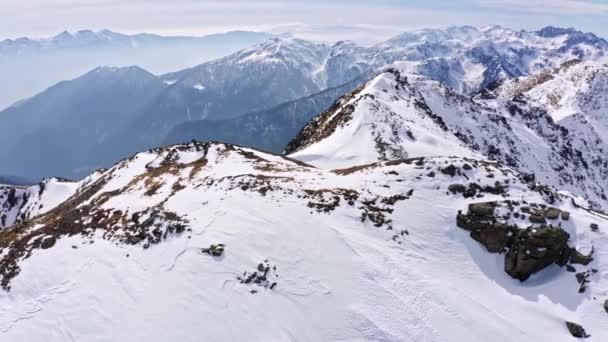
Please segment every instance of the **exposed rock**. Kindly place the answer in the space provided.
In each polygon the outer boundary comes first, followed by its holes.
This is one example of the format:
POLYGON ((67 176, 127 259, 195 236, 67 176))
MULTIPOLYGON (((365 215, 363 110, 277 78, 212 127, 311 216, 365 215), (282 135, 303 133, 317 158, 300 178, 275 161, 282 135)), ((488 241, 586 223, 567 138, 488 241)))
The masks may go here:
POLYGON ((458 168, 452 164, 450 164, 450 165, 440 170, 443 174, 450 175, 451 177, 455 177, 457 170, 458 172, 458 168))
POLYGON ((527 183, 535 183, 536 179, 535 174, 531 173, 533 174, 522 174, 522 180, 527 183))
POLYGON ((590 282, 589 279, 592 273, 590 271, 586 271, 584 272, 580 272, 576 274, 576 279, 580 286, 578 292, 583 294, 586 290, 586 285, 590 282))
POLYGON ((459 184, 453 184, 448 187, 448 190, 453 193, 464 193, 467 189, 465 185, 459 184))
POLYGON ((606 301, 605 299, 604 305, 604 309, 608 314, 608 298, 606 301))
POLYGON ((538 213, 534 213, 529 216, 529 221, 533 223, 544 224, 546 224, 547 223, 545 217, 542 215, 538 213))
POLYGON ((494 253, 502 252, 507 246, 509 240, 516 228, 508 226, 503 223, 497 222, 495 223, 486 225, 480 228, 473 229, 470 234, 471 237, 486 247, 489 252, 494 253))
POLYGON ((472 203, 468 205, 469 212, 479 216, 485 217, 489 217, 493 215, 495 207, 496 207, 497 203, 495 202, 485 202, 481 203, 472 203))
POLYGON ((570 213, 567 211, 563 211, 562 210, 561 215, 562 220, 568 221, 570 217, 570 213))
POLYGON ((544 269, 557 261, 560 256, 567 247, 567 243, 570 235, 562 229, 557 227, 541 227, 539 228, 530 228, 518 231, 513 244, 507 253, 505 259, 505 271, 512 277, 524 281, 528 279, 531 275, 544 269))
POLYGON ((586 332, 584 328, 580 325, 579 324, 567 321, 566 325, 569 331, 572 335, 573 336, 577 338, 587 338, 591 336, 586 333, 586 332))
POLYGON ((578 264, 587 265, 592 261, 593 261, 593 249, 592 251, 589 255, 585 255, 579 252, 574 248, 571 248, 570 259, 570 263, 574 264, 578 264))
POLYGON ((598 224, 594 223, 591 223, 590 226, 591 230, 595 232, 599 231, 599 227, 598 224))
POLYGON ((202 252, 210 255, 216 257, 222 256, 224 252, 225 245, 220 243, 220 244, 215 245, 211 244, 209 248, 204 248, 203 247, 202 252))
POLYGON ((40 247, 43 249, 47 249, 50 248, 54 246, 56 242, 56 238, 54 236, 50 236, 41 241, 40 247))
POLYGON ((552 207, 550 208, 549 208, 545 211, 544 216, 547 219, 554 220, 559 218, 561 211, 561 210, 552 207))

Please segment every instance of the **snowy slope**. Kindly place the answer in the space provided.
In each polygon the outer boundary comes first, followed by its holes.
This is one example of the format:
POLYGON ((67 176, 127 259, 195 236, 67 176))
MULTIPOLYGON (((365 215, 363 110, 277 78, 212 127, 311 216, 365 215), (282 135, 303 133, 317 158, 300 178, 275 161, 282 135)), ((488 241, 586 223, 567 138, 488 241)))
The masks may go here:
MULTIPOLYGON (((587 129, 593 131, 592 136, 596 136, 605 142, 608 135, 608 76, 608 65, 595 62, 584 62, 576 59, 564 63, 558 67, 545 70, 537 74, 507 81, 494 91, 501 97, 508 98, 518 96, 523 98, 532 105, 545 109, 556 122, 571 130, 587 129), (577 122, 583 120, 585 124, 577 126, 577 122)), ((586 134, 580 134, 584 137, 591 137, 586 134)))
POLYGON ((164 75, 161 77, 172 84, 159 100, 162 105, 176 107, 171 109, 179 113, 188 111, 187 121, 207 118, 218 119, 233 117, 257 110, 267 109, 282 103, 316 93, 326 88, 323 80, 317 77, 316 71, 322 67, 329 49, 325 44, 318 44, 295 38, 272 38, 264 42, 220 59, 177 72, 164 75))
POLYGON ((4 185, 0 185, 0 229, 19 223, 26 221, 41 214, 45 213, 63 202, 75 192, 77 187, 77 183, 55 178, 45 180, 34 186, 24 187, 4 185))
POLYGON ((329 84, 337 85, 343 83, 358 73, 374 70, 399 61, 411 61, 418 72, 432 79, 437 80, 459 91, 467 92, 482 89, 499 80, 528 75, 536 73, 547 68, 556 67, 565 62, 576 58, 588 61, 599 61, 606 60, 608 53, 608 42, 602 38, 572 29, 548 27, 538 31, 516 31, 505 27, 493 26, 477 28, 469 26, 456 26, 444 28, 426 29, 406 32, 377 45, 367 48, 357 47, 352 44, 338 43, 332 48, 324 69, 329 84))
POLYGON ((486 157, 534 175, 543 182, 585 196, 600 207, 608 207, 606 196, 608 184, 605 176, 608 172, 606 153, 608 146, 602 140, 596 141, 587 136, 575 134, 554 123, 546 111, 530 105, 519 98, 497 99, 491 96, 472 97, 460 94, 440 83, 415 74, 410 74, 396 67, 387 70, 357 91, 341 99, 333 108, 313 119, 287 147, 286 152, 293 157, 323 168, 347 167, 363 163, 409 157, 436 156, 486 157))
MULTIPOLYGON (((207 143, 177 146, 142 153, 85 182, 75 196, 43 217, 0 233, 2 286, 6 289, 0 295, 0 334, 3 340, 53 341, 163 341, 236 340, 265 341, 519 341, 547 340, 572 341, 564 321, 580 322, 591 336, 590 342, 608 339, 604 328, 608 317, 601 304, 608 295, 606 216, 573 206, 584 202, 524 183, 517 173, 488 162, 441 157, 395 161, 336 171, 321 170, 281 157, 229 145, 207 143), (553 265, 523 283, 502 272, 503 255, 491 254, 456 225, 457 212, 472 202, 508 199, 538 203, 553 201, 552 205, 570 211, 570 218, 561 225, 570 235, 569 244, 587 254, 595 246, 594 261, 587 266, 574 265, 579 272, 597 268, 582 294, 574 274, 553 265), (504 196, 480 190, 479 198, 465 198, 446 189, 450 184, 474 182, 485 188, 503 185, 504 196), (222 256, 211 257, 202 250, 221 243, 225 245, 222 256), (591 232, 589 223, 600 223, 600 231, 591 232)), ((511 222, 526 226, 524 219, 511 222)))

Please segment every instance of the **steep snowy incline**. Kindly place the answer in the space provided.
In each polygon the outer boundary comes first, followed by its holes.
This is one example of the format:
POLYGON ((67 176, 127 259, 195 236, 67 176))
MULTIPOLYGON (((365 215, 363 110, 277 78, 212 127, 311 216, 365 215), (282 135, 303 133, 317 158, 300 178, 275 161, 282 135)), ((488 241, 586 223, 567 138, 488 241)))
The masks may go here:
POLYGON ((608 181, 605 176, 608 172, 607 145, 575 135, 555 123, 545 111, 515 98, 499 101, 490 96, 479 96, 475 98, 459 94, 438 82, 416 75, 404 73, 397 68, 391 68, 381 74, 359 90, 343 98, 332 108, 313 119, 287 147, 285 152, 293 157, 323 168, 347 167, 363 163, 408 157, 441 156, 481 157, 499 161, 526 173, 534 174, 540 181, 584 196, 600 207, 607 208, 608 181))
POLYGON ((319 170, 296 161, 240 147, 210 143, 192 143, 141 153, 86 181, 72 198, 41 217, 0 232, 0 273, 4 290, 0 295, 0 338, 13 341, 166 341, 233 340, 266 341, 572 341, 566 321, 581 324, 594 342, 608 339, 603 301, 608 297, 608 223, 605 215, 579 207, 586 202, 524 180, 512 170, 480 160, 442 157, 398 160, 333 171, 319 170), (566 251, 565 243, 584 254, 594 250, 592 262, 582 256, 583 266, 572 256, 568 267, 582 274, 583 286, 573 274, 555 265, 555 251, 566 251), (496 242, 485 239, 486 229, 501 231, 508 228, 518 241, 503 242, 508 254, 489 254, 496 242), (468 208, 467 220, 475 220, 473 213, 482 211, 510 227, 478 222, 470 237, 462 217, 468 208), (503 272, 503 258, 508 272, 519 272, 528 265, 536 267, 548 260, 531 278, 522 283, 503 272), (519 210, 543 216, 559 229, 535 223, 532 230, 516 230, 533 224, 519 210), (533 241, 539 245, 531 248, 538 262, 517 251, 533 241), (558 250, 545 233, 565 237, 558 250), (569 216, 554 217, 565 209, 569 216), (466 187, 462 193, 456 183, 466 187))
POLYGON ((12 225, 24 222, 36 216, 47 212, 62 203, 76 191, 78 184, 74 182, 55 178, 51 178, 43 181, 36 185, 28 187, 10 186, 0 184, 0 229, 8 227, 12 225))
POLYGON ((533 75, 507 81, 494 92, 499 96, 505 98, 521 97, 534 106, 545 109, 555 121, 569 129, 576 130, 580 128, 587 129, 594 131, 593 135, 607 143, 608 137, 608 65, 594 62, 586 62, 576 59, 564 63, 558 67, 549 69, 533 75), (580 127, 575 126, 577 121, 584 120, 585 124, 580 127))
POLYGON ((518 31, 498 26, 477 28, 469 26, 452 26, 452 27, 416 30, 401 34, 375 46, 363 48, 347 43, 341 42, 332 47, 327 61, 324 65, 324 72, 330 85, 337 85, 350 80, 359 73, 368 72, 401 61, 408 61, 414 63, 418 73, 443 83, 461 92, 476 91, 490 86, 495 82, 506 79, 534 74, 547 68, 556 67, 565 62, 575 58, 587 61, 600 61, 608 59, 608 41, 591 33, 586 33, 572 29, 548 27, 538 31, 518 31))

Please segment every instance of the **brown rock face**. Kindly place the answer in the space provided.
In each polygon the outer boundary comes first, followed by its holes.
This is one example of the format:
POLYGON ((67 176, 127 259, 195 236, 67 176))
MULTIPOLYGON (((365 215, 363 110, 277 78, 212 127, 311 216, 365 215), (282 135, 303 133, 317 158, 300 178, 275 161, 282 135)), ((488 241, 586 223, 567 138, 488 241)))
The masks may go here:
POLYGON ((507 253, 505 259, 505 271, 512 277, 524 281, 528 279, 532 274, 538 272, 556 262, 559 258, 568 248, 567 243, 569 238, 569 234, 560 228, 554 227, 541 227, 537 228, 530 228, 518 231, 512 246, 507 253))
POLYGON ((488 251, 492 253, 500 253, 506 248, 510 238, 516 230, 516 228, 508 226, 503 223, 498 222, 486 225, 472 230, 470 234, 471 238, 472 238, 485 246, 488 251))

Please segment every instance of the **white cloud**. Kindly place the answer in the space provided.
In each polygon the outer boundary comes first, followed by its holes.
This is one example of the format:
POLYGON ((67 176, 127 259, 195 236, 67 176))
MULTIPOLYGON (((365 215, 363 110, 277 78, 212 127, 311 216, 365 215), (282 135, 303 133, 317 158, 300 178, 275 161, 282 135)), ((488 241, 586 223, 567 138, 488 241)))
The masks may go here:
POLYGON ((476 25, 498 24, 520 29, 536 29, 544 25, 571 26, 604 34, 608 33, 608 27, 599 20, 588 20, 589 15, 598 14, 608 17, 608 2, 573 0, 453 0, 449 2, 421 0, 305 0, 91 0, 0 0, 0 38, 24 36, 46 36, 65 30, 94 29, 108 29, 130 33, 146 31, 153 33, 199 35, 236 29, 270 30, 279 25, 290 23, 303 23, 307 28, 297 29, 301 35, 313 38, 319 35, 328 36, 321 30, 331 29, 335 38, 325 39, 346 39, 350 33, 358 35, 352 38, 370 42, 408 28, 467 24, 476 25), (358 28, 349 33, 344 27, 358 28))
POLYGON ((582 0, 496 0, 479 0, 478 2, 480 6, 500 9, 513 10, 543 14, 579 14, 608 14, 608 3, 582 0))

